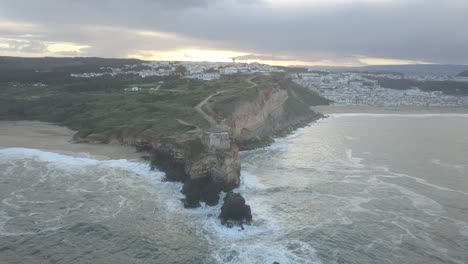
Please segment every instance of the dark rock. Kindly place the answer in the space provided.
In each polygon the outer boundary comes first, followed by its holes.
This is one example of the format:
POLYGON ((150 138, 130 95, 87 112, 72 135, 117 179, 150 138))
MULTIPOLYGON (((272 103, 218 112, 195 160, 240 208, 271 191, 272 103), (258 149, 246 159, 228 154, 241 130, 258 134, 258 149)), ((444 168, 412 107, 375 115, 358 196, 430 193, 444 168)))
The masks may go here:
POLYGON ((194 195, 186 195, 186 198, 183 198, 182 201, 184 205, 184 208, 188 208, 189 209, 193 208, 197 208, 201 206, 200 202, 200 199, 194 195))
POLYGON ((88 131, 78 131, 78 132, 74 134, 72 138, 75 143, 85 143, 87 142, 86 137, 91 133, 88 131))
POLYGON ((78 143, 83 143, 104 144, 109 144, 111 139, 111 135, 104 133, 93 133, 93 134, 87 131, 79 131, 73 135, 73 142, 78 143))
POLYGON ((245 223, 249 224, 252 219, 251 209, 249 205, 246 205, 245 199, 239 193, 229 192, 224 199, 224 203, 221 209, 221 212, 219 216, 222 224, 232 228, 233 224, 241 226, 245 223))
POLYGON ((246 139, 240 139, 236 140, 236 143, 241 151, 258 149, 259 148, 265 147, 271 145, 274 141, 271 137, 267 136, 261 137, 256 136, 246 139))
POLYGON ((108 134, 104 133, 95 133, 93 134, 89 134, 86 138, 86 139, 89 143, 100 144, 108 144, 110 141, 110 137, 108 134))
POLYGON ((184 165, 182 162, 160 152, 155 151, 153 154, 153 158, 151 164, 151 168, 160 170, 165 172, 165 181, 178 182, 182 182, 189 177, 185 172, 184 165))
POLYGON ((135 146, 136 150, 137 153, 144 152, 150 153, 152 150, 152 145, 150 144, 139 142, 135 142, 135 146))
POLYGON ((240 180, 240 163, 239 150, 235 144, 231 144, 228 149, 224 148, 220 149, 208 146, 200 139, 201 131, 193 131, 149 141, 143 141, 139 149, 145 149, 144 144, 151 144, 152 168, 165 172, 165 181, 175 181, 184 183, 184 187, 182 191, 187 197, 182 200, 186 208, 195 208, 200 206, 200 202, 204 202, 210 206, 218 204, 220 191, 230 191, 239 186, 240 180))
POLYGON ((185 208, 195 208, 200 206, 200 202, 205 202, 207 205, 212 206, 218 204, 219 198, 220 189, 219 185, 215 182, 209 177, 203 177, 205 178, 193 179, 187 179, 184 183, 183 187, 182 192, 187 197, 183 200, 185 208))
POLYGON ((274 262, 272 263, 274 264, 280 264, 280 263, 276 261, 274 262))

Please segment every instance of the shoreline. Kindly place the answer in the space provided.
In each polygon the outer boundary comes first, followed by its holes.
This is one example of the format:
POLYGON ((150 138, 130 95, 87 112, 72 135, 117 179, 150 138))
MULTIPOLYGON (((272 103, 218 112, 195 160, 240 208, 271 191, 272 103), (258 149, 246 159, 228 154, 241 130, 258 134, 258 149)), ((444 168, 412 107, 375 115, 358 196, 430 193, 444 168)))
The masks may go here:
POLYGON ((389 107, 367 106, 341 106, 326 105, 322 106, 317 106, 311 107, 312 110, 321 113, 325 115, 338 114, 379 114, 468 114, 468 108, 442 107, 389 107))
POLYGON ((98 160, 113 160, 118 159, 137 160, 141 161, 145 153, 136 153, 135 148, 128 146, 113 144, 103 144, 75 143, 71 140, 76 132, 66 127, 55 124, 38 121, 0 121, 0 149, 11 148, 24 148, 37 149, 75 157, 90 158, 98 160))
MULTIPOLYGON (((146 153, 137 153, 134 147, 116 144, 107 144, 75 143, 72 141, 73 135, 77 132, 58 124, 49 123, 38 121, 22 121, 0 121, 0 149, 9 148, 26 148, 37 149, 76 157, 91 158, 99 160, 105 160, 122 159, 142 161, 146 153)), ((364 106, 340 106, 324 105, 310 107, 313 111, 325 115, 325 119, 328 115, 341 114, 421 114, 468 114, 468 108, 434 107, 386 107, 364 106)))

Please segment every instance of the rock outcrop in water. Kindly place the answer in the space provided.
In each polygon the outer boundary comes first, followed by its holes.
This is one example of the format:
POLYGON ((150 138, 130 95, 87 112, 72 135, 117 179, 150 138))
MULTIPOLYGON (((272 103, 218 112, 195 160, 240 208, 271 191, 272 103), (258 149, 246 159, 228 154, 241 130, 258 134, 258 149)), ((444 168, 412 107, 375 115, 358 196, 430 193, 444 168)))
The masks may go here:
POLYGON ((186 196, 183 201, 185 208, 195 208, 200 206, 200 202, 204 202, 208 205, 217 205, 221 191, 230 192, 226 197, 220 217, 223 223, 229 225, 230 221, 249 222, 252 218, 249 206, 245 204, 245 199, 239 194, 231 193, 240 183, 240 167, 239 149, 245 150, 265 146, 273 142, 273 137, 285 135, 297 128, 302 127, 323 116, 310 110, 311 105, 328 104, 329 101, 306 89, 295 84, 286 78, 268 86, 253 86, 248 89, 250 97, 245 97, 220 93, 204 106, 204 111, 216 120, 218 128, 202 130, 198 129, 160 138, 154 138, 150 135, 142 133, 137 135, 124 132, 119 135, 109 138, 101 134, 88 134, 78 133, 75 137, 75 141, 105 143, 118 142, 129 145, 135 145, 138 150, 147 151, 153 154, 153 165, 166 173, 166 181, 179 181, 184 183, 182 191, 186 196))
POLYGON ((242 226, 244 224, 249 224, 252 220, 251 207, 247 205, 245 200, 241 194, 232 192, 228 192, 225 197, 224 201, 219 218, 221 219, 221 223, 226 226, 231 227, 234 225, 238 225, 242 226))
MULTIPOLYGON (((229 137, 222 137, 223 139, 219 141, 206 141, 206 135, 207 131, 193 131, 182 134, 164 138, 152 142, 152 150, 154 157, 154 165, 166 173, 166 179, 170 181, 180 181, 185 183, 182 191, 187 197, 183 200, 185 208, 194 208, 200 206, 200 202, 204 202, 208 205, 217 205, 219 198, 219 193, 222 191, 228 192, 239 186, 240 180, 240 162, 239 151, 236 145, 231 143, 229 137)), ((215 134, 222 134, 216 130, 215 134)))

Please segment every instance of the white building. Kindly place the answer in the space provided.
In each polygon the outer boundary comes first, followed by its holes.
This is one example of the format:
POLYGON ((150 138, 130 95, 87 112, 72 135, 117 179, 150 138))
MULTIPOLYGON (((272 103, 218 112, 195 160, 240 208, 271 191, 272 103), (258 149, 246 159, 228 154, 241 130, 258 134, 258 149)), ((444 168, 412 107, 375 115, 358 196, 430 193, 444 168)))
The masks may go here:
POLYGON ((230 140, 229 133, 227 130, 217 129, 209 129, 211 130, 204 131, 201 140, 208 146, 210 150, 223 149, 229 149, 230 147, 230 140))
POLYGON ((220 78, 220 74, 218 73, 202 73, 194 75, 193 75, 188 78, 191 78, 203 80, 209 81, 210 80, 216 80, 220 78))
POLYGON ((124 90, 130 92, 138 92, 142 90, 142 88, 138 87, 133 87, 129 88, 125 88, 124 90))
POLYGON ((235 74, 239 73, 239 72, 238 68, 234 67, 228 67, 226 68, 222 68, 220 71, 221 74, 229 75, 230 74, 235 74))

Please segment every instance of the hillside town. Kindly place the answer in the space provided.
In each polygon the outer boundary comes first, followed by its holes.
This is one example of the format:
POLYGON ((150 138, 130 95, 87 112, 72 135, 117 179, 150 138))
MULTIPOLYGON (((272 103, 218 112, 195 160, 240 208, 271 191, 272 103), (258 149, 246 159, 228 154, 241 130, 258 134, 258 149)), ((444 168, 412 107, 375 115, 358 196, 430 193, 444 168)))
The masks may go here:
MULTIPOLYGON (((407 106, 464 107, 468 106, 468 96, 463 96, 447 94, 440 91, 424 91, 415 86, 393 89, 382 87, 377 79, 402 80, 409 80, 417 82, 463 82, 468 83, 468 78, 451 76, 413 75, 407 75, 399 73, 340 72, 320 71, 310 69, 305 72, 289 74, 294 82, 317 92, 324 97, 332 101, 336 105, 358 105, 381 106, 407 106)), ((80 73, 71 73, 72 78, 95 78, 105 76, 136 75, 142 78, 152 77, 177 76, 189 79, 197 79, 207 81, 220 79, 222 75, 245 74, 269 74, 275 72, 283 72, 284 70, 278 67, 257 63, 195 62, 156 61, 123 66, 119 68, 115 67, 101 67, 100 72, 80 73)), ((138 87, 129 87, 124 90, 130 92, 138 92, 145 89, 138 87)), ((160 86, 155 86, 150 90, 158 90, 160 86)))
POLYGON ((205 80, 207 81, 219 79, 221 75, 244 74, 262 73, 266 74, 274 72, 282 72, 283 70, 273 66, 257 63, 241 63, 209 62, 183 62, 161 61, 156 61, 152 62, 147 62, 140 64, 130 65, 126 65, 122 68, 104 67, 100 68, 101 72, 89 73, 75 73, 71 74, 71 77, 78 78, 92 78, 106 76, 129 75, 133 74, 138 75, 143 78, 153 76, 165 76, 178 75, 187 78, 205 80))
POLYGON ((385 106, 413 106, 436 107, 468 107, 468 96, 458 96, 445 94, 440 91, 423 91, 416 87, 412 87, 409 89, 391 89, 380 86, 377 78, 414 80, 415 81, 453 81, 468 82, 467 78, 453 77, 425 76, 409 76, 397 73, 341 73, 331 72, 309 71, 310 72, 292 74, 291 76, 296 83, 313 90, 317 92, 324 97, 332 101, 334 105, 341 105, 345 106, 352 105, 385 106))

